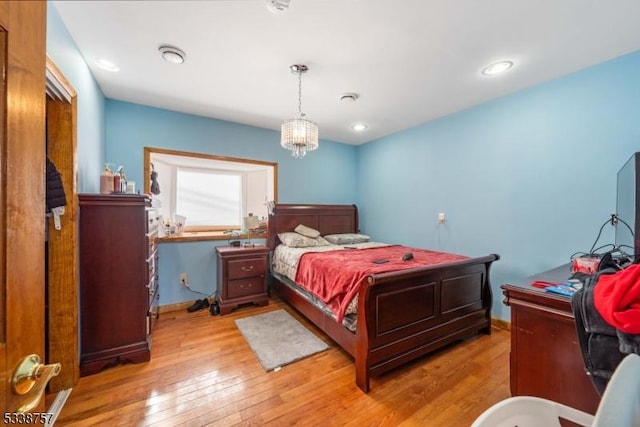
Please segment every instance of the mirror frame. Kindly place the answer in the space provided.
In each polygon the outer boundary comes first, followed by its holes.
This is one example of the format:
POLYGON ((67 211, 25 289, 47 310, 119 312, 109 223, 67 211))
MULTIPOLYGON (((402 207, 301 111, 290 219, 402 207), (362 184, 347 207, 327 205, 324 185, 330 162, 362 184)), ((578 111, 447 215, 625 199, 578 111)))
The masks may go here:
POLYGON ((264 166, 270 166, 274 168, 274 172, 273 177, 274 181, 273 186, 274 192, 273 201, 277 203, 278 199, 278 163, 258 160, 232 157, 209 154, 184 151, 180 150, 165 149, 149 147, 144 147, 143 163, 144 194, 151 194, 150 188, 151 184, 150 180, 151 168, 151 154, 155 153, 187 157, 191 157, 211 160, 215 160, 240 163, 261 165, 264 166))

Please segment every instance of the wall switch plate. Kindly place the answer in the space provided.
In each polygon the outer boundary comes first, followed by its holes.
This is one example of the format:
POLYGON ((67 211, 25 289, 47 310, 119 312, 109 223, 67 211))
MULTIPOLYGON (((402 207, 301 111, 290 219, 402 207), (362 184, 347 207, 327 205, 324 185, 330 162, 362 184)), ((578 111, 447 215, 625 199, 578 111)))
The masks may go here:
POLYGON ((446 223, 446 217, 445 213, 441 212, 442 213, 438 213, 438 222, 439 224, 443 224, 446 223))

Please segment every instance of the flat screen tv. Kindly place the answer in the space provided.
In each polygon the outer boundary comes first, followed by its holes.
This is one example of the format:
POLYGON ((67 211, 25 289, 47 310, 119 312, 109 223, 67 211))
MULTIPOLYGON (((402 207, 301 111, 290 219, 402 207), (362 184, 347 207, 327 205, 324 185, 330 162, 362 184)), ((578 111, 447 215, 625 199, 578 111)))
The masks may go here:
POLYGON ((615 245, 624 252, 631 256, 634 262, 640 260, 640 217, 640 151, 633 154, 629 160, 622 166, 617 175, 617 192, 616 207, 617 223, 615 229, 615 245))

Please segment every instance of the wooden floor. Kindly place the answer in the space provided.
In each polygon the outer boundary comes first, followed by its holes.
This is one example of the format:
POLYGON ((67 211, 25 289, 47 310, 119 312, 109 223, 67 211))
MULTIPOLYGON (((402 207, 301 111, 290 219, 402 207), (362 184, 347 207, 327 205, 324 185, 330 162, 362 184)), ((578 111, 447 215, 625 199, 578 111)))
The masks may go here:
MULTIPOLYGON (((58 426, 219 426, 308 425, 331 426, 468 426, 486 408, 509 395, 509 332, 494 328, 491 336, 483 335, 458 343, 382 376, 373 378, 371 392, 365 395, 355 386, 354 365, 351 357, 284 303, 273 297, 267 307, 242 307, 225 316, 211 316, 207 310, 163 313, 154 331, 151 362, 114 367, 92 376, 82 377, 70 396, 57 421, 58 426), (284 367, 278 372, 265 372, 235 326, 234 319, 284 308, 331 346, 329 350, 284 367)), ((47 396, 47 407, 54 396, 47 396)))

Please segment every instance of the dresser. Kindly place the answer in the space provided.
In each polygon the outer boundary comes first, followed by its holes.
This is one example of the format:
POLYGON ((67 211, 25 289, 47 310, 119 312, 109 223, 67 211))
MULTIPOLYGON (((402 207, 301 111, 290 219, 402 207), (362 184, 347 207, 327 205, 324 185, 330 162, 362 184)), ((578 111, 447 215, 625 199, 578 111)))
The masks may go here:
POLYGON ((220 314, 227 314, 242 304, 251 303, 260 306, 268 305, 267 280, 269 249, 265 246, 245 247, 237 247, 225 246, 216 248, 217 268, 217 298, 220 308, 220 314))
POLYGON ((80 319, 80 372, 82 376, 96 373, 107 367, 123 363, 136 363, 150 360, 151 347, 151 331, 158 314, 158 252, 157 248, 158 226, 158 211, 150 206, 150 200, 147 196, 125 194, 117 195, 80 194, 79 199, 80 319))
POLYGON ((548 293, 541 289, 530 286, 533 281, 538 280, 559 283, 565 282, 570 276, 570 263, 522 280, 503 285, 504 303, 510 307, 511 319, 510 387, 512 396, 530 395, 549 399, 594 414, 600 399, 589 377, 585 372, 583 359, 576 332, 570 297, 548 293))

